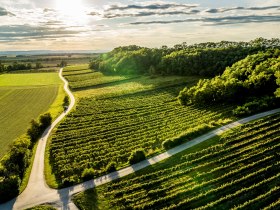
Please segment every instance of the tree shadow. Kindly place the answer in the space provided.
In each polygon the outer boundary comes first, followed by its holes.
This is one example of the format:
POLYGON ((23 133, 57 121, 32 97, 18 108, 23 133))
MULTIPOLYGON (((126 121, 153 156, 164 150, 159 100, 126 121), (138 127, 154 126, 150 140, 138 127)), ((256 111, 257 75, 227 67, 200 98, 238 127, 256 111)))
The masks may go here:
POLYGON ((3 210, 9 210, 13 209, 16 202, 17 198, 15 198, 11 200, 4 203, 0 204, 0 209, 3 210))

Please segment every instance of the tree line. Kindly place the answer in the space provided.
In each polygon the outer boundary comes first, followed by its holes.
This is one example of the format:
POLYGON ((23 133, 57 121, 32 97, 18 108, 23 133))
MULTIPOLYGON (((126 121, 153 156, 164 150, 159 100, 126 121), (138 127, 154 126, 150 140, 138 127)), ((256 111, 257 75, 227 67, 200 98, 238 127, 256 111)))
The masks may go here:
POLYGON ((42 64, 38 62, 33 65, 30 63, 26 63, 28 64, 23 63, 13 62, 12 64, 6 65, 5 65, 0 62, 0 73, 11 72, 20 70, 24 70, 37 69, 43 68, 43 65, 42 64))
POLYGON ((116 48, 110 52, 103 54, 98 57, 91 60, 89 65, 91 69, 95 69, 107 74, 150 74, 173 75, 198 75, 210 77, 222 74, 225 68, 240 60, 245 58, 246 56, 254 54, 260 51, 264 51, 268 49, 280 48, 280 39, 275 38, 271 39, 258 38, 248 42, 233 42, 223 41, 215 43, 211 42, 189 45, 185 43, 179 44, 172 47, 163 46, 160 48, 147 48, 134 45, 121 47, 116 48))
POLYGON ((37 141, 43 133, 46 128, 51 125, 52 119, 51 115, 48 113, 44 114, 39 117, 39 122, 32 120, 30 127, 25 135, 15 140, 12 145, 10 152, 3 157, 0 163, 0 203, 5 202, 13 198, 19 194, 19 190, 25 173, 31 162, 32 150, 37 141))

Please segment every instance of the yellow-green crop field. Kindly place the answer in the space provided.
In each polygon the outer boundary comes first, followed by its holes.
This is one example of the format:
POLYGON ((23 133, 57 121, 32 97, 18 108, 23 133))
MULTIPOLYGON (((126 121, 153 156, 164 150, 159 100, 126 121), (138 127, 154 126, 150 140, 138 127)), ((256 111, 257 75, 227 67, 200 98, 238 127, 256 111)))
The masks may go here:
POLYGON ((30 121, 37 118, 41 114, 48 111, 51 106, 53 116, 57 114, 60 110, 59 106, 62 102, 64 94, 60 86, 62 83, 57 73, 37 73, 35 74, 6 74, 0 75, 0 147, 0 159, 7 152, 12 141, 21 135, 25 133, 29 126, 30 121))

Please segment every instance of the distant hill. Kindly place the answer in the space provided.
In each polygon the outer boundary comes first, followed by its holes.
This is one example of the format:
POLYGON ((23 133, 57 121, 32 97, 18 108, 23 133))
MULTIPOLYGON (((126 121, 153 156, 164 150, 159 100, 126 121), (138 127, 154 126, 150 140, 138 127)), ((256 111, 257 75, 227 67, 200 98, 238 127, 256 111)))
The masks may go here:
POLYGON ((47 50, 32 50, 30 51, 0 51, 0 56, 9 56, 13 55, 16 56, 21 55, 25 56, 32 55, 43 55, 60 54, 87 54, 98 53, 102 53, 106 51, 98 50, 94 51, 90 50, 63 50, 59 51, 47 50))

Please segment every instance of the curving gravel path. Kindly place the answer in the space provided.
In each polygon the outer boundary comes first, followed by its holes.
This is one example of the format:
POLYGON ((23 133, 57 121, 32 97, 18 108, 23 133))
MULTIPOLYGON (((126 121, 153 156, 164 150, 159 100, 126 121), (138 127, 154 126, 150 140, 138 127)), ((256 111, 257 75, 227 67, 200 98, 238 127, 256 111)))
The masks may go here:
POLYGON ((59 76, 64 83, 64 89, 70 98, 70 103, 68 109, 59 116, 45 131, 42 136, 39 140, 33 164, 32 169, 26 189, 15 199, 7 203, 0 205, 0 209, 22 209, 38 204, 40 204, 39 199, 41 202, 41 197, 45 195, 53 192, 54 190, 48 187, 45 181, 44 174, 44 157, 47 141, 52 131, 55 127, 71 110, 75 104, 75 99, 68 87, 68 82, 62 75, 63 68, 61 68, 59 72, 59 76))
POLYGON ((75 98, 68 88, 68 83, 62 76, 62 68, 59 74, 61 79, 65 82, 64 87, 71 100, 70 106, 67 111, 59 116, 48 129, 44 132, 43 136, 39 141, 39 142, 30 178, 27 187, 22 194, 13 200, 4 204, 0 205, 0 210, 23 209, 41 204, 50 204, 59 209, 65 209, 76 210, 77 208, 71 200, 71 196, 79 192, 87 190, 133 173, 146 167, 157 163, 204 141, 221 134, 233 128, 257 119, 280 112, 280 108, 258 114, 245 118, 239 120, 214 130, 192 140, 160 154, 141 162, 112 173, 103 176, 77 185, 59 190, 49 188, 45 183, 44 174, 44 156, 47 140, 52 130, 65 116, 74 106, 75 102, 75 98))

